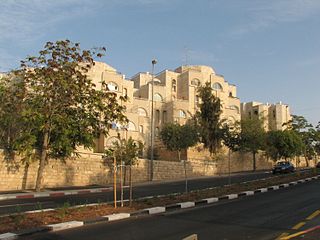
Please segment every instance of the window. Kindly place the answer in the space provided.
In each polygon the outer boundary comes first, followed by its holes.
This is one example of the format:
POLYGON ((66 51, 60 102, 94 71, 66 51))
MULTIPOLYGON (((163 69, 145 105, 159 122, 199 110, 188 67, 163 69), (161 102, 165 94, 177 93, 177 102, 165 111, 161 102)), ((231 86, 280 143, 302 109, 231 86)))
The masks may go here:
POLYGON ((127 90, 127 88, 124 88, 123 91, 123 96, 127 96, 128 95, 127 90))
POLYGON ((186 114, 183 110, 179 110, 179 117, 182 118, 186 118, 186 114))
POLYGON ((173 79, 172 82, 172 91, 175 92, 176 92, 176 80, 173 79))
POLYGON ((131 131, 136 131, 136 127, 134 123, 130 121, 129 120, 128 126, 128 130, 131 131))
POLYGON ((233 105, 232 105, 228 107, 232 110, 236 110, 238 114, 239 112, 239 108, 237 106, 233 105))
POLYGON ((217 82, 213 84, 212 87, 215 91, 216 90, 222 91, 223 89, 220 83, 217 82))
POLYGON ((199 99, 200 99, 198 95, 196 95, 195 98, 195 102, 198 103, 199 103, 199 99))
POLYGON ((119 139, 116 137, 110 137, 106 142, 105 147, 109 147, 113 146, 115 142, 119 142, 119 139))
POLYGON ((254 112, 255 115, 258 115, 258 111, 256 109, 254 112))
POLYGON ((147 112, 146 111, 144 108, 138 108, 138 115, 141 116, 146 117, 147 116, 147 112))
POLYGON ((163 119, 163 123, 166 123, 167 121, 167 111, 163 111, 163 117, 162 115, 163 119))
POLYGON ((109 82, 107 85, 109 91, 118 91, 118 85, 117 84, 113 82, 109 82))
POLYGON ((200 80, 195 78, 196 79, 191 80, 191 85, 198 86, 200 86, 200 80))
POLYGON ((158 93, 154 94, 154 101, 157 101, 162 102, 163 100, 162 96, 158 93))
POLYGON ((160 120, 160 112, 161 111, 157 110, 155 112, 155 119, 157 124, 159 124, 160 120))
POLYGON ((277 111, 273 110, 273 117, 275 120, 276 116, 276 112, 277 111))
POLYGON ((233 97, 233 96, 232 92, 229 92, 229 97, 233 97))
POLYGON ((144 132, 144 130, 143 125, 139 125, 139 132, 143 134, 144 132))
POLYGON ((155 130, 155 137, 159 137, 159 127, 156 127, 155 130))

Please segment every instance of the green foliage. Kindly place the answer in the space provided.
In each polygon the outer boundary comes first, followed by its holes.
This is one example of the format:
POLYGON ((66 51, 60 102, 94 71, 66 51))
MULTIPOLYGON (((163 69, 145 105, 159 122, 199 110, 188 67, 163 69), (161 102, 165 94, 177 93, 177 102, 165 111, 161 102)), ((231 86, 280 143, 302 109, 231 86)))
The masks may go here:
POLYGON ((65 218, 65 217, 68 213, 70 209, 70 205, 71 206, 69 202, 64 202, 64 204, 59 208, 57 210, 58 217, 61 219, 65 218))
POLYGON ((131 136, 128 140, 124 139, 121 139, 119 136, 118 141, 113 142, 111 147, 105 150, 104 157, 106 159, 111 161, 109 162, 112 162, 114 157, 116 157, 116 160, 118 164, 122 162, 125 166, 130 166, 134 165, 139 156, 139 153, 143 147, 143 145, 141 141, 136 141, 132 139, 132 137, 131 136))
MULTIPOLYGON (((198 134, 195 126, 189 123, 185 124, 186 125, 181 125, 177 123, 167 123, 162 129, 160 133, 160 136, 162 141, 168 150, 181 152, 181 150, 184 150, 195 145, 198 141, 198 134)), ((179 153, 179 158, 180 158, 180 154, 179 153)))
POLYGON ((32 128, 33 123, 27 121, 24 115, 26 106, 24 99, 26 94, 26 90, 22 82, 13 74, 9 74, 0 79, 0 145, 8 159, 12 159, 15 152, 17 152, 26 158, 22 159, 27 162, 33 156, 34 150, 33 146, 36 141, 36 138, 34 134, 34 130, 32 128))
POLYGON ((9 150, 16 150, 25 155, 30 154, 35 149, 40 159, 36 187, 39 191, 46 159, 49 157, 63 159, 76 153, 77 146, 81 145, 87 148, 94 147, 94 140, 101 134, 107 135, 112 122, 126 122, 127 120, 124 114, 125 107, 118 103, 118 100, 126 101, 125 97, 118 97, 116 93, 108 91, 107 82, 101 81, 101 89, 97 88, 87 74, 94 65, 94 57, 101 57, 105 51, 105 48, 90 50, 81 50, 79 43, 73 43, 68 40, 64 40, 53 43, 48 41, 37 57, 31 56, 21 62, 21 69, 14 71, 10 81, 2 81, 0 87, 0 117, 6 120, 0 125, 0 144, 9 150))
POLYGON ((297 132, 292 130, 287 130, 283 131, 277 130, 279 131, 272 131, 268 132, 267 137, 267 144, 266 151, 269 156, 275 161, 276 161, 282 158, 286 159, 296 157, 294 156, 299 156, 303 151, 304 150, 304 146, 303 142, 301 138, 297 132))
POLYGON ((47 133, 48 137, 48 155, 52 157, 69 157, 75 150, 78 145, 82 145, 88 148, 92 147, 94 143, 94 139, 101 134, 107 134, 111 121, 119 120, 124 122, 125 118, 123 114, 124 108, 118 104, 117 94, 107 91, 106 83, 102 82, 102 89, 97 89, 92 80, 88 78, 87 73, 94 64, 93 56, 100 56, 104 49, 100 51, 81 50, 78 43, 73 44, 68 40, 54 42, 48 42, 38 57, 29 57, 24 61, 22 61, 22 69, 18 73, 24 74, 22 78, 25 86, 28 90, 25 97, 25 101, 27 106, 25 117, 29 120, 37 123, 36 128, 39 132, 37 144, 39 148, 43 148, 44 138, 47 133))
POLYGON ((240 122, 235 122, 235 123, 231 125, 229 124, 224 124, 222 129, 223 135, 223 142, 230 150, 235 151, 239 151, 241 148, 241 134, 240 136, 241 131, 240 122))
POLYGON ((246 152, 250 152, 254 154, 258 152, 259 150, 263 150, 265 146, 265 131, 263 125, 263 119, 253 118, 254 119, 243 118, 241 121, 241 126, 240 139, 239 137, 240 147, 239 145, 240 150, 246 152))
POLYGON ((200 134, 201 140, 205 148, 209 150, 211 154, 215 153, 221 146, 222 138, 223 140, 222 121, 220 120, 221 110, 221 106, 220 99, 212 94, 212 90, 211 86, 208 81, 204 86, 199 87, 198 94, 201 100, 199 106, 200 110, 196 112, 195 118, 198 129, 200 134))
POLYGON ((309 160, 315 158, 319 152, 320 144, 320 140, 319 127, 315 128, 302 116, 293 115, 291 120, 288 124, 290 129, 294 131, 299 135, 302 140, 304 147, 304 149, 303 154, 306 160, 309 160))

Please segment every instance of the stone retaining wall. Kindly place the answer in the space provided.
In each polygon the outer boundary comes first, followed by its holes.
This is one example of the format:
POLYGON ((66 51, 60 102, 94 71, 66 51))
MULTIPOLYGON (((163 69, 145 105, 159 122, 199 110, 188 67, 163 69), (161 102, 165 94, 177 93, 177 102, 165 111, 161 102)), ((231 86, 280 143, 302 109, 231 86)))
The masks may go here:
MULTIPOLYGON (((75 186, 79 186, 95 184, 103 185, 113 182, 113 173, 111 169, 111 164, 103 160, 101 154, 94 154, 84 153, 78 158, 71 158, 63 162, 59 160, 49 160, 45 168, 43 184, 44 187, 75 186)), ((31 163, 27 169, 24 165, 19 165, 19 159, 12 161, 5 161, 2 156, 0 159, 0 191, 8 190, 31 189, 35 187, 36 175, 38 166, 38 162, 31 163)), ((193 152, 188 152, 189 159, 186 164, 188 177, 209 176, 222 174, 228 172, 228 155, 223 154, 219 155, 213 159, 208 158, 199 158, 200 154, 195 151, 193 152)), ((165 180, 179 179, 184 178, 184 162, 155 160, 154 163, 154 180, 158 181, 165 180)), ((231 155, 230 168, 231 166, 231 172, 252 171, 252 156, 248 154, 243 155, 236 153, 231 155)), ((148 180, 150 169, 150 160, 139 159, 132 170, 133 178, 133 182, 142 182, 148 180)), ((261 155, 257 155, 257 169, 271 169, 273 162, 268 160, 261 155)), ((126 179, 130 176, 127 168, 126 179)))

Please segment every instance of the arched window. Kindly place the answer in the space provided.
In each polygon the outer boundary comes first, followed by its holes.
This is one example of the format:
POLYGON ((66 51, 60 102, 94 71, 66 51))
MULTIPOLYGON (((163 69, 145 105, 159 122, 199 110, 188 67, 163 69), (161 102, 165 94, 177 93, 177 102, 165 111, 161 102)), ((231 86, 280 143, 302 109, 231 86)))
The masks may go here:
POLYGON ((191 85, 198 86, 200 86, 200 80, 196 78, 192 80, 191 81, 191 85))
POLYGON ((146 117, 147 115, 147 113, 145 109, 144 108, 140 108, 139 106, 138 111, 138 115, 141 116, 146 117))
POLYGON ((222 85, 220 83, 216 82, 212 85, 212 88, 215 90, 223 90, 222 85))
POLYGON ((144 130, 143 125, 139 125, 139 132, 143 134, 144 132, 144 130))
POLYGON ((159 128, 157 126, 155 129, 155 137, 159 137, 159 128))
POLYGON ((179 110, 179 117, 182 118, 186 118, 186 114, 183 110, 179 110))
POLYGON ((167 121, 167 111, 163 111, 163 116, 162 114, 163 122, 164 123, 168 122, 167 121))
POLYGON ((119 139, 116 137, 111 137, 108 139, 107 140, 105 144, 105 147, 112 147, 113 146, 115 142, 119 142, 119 139))
POLYGON ((158 93, 154 94, 154 101, 157 101, 162 102, 163 100, 162 96, 158 93))
POLYGON ((123 91, 123 96, 127 96, 128 94, 127 88, 124 88, 123 91))
POLYGON ((134 123, 130 121, 129 120, 128 126, 128 130, 131 131, 136 131, 136 127, 134 123))
POLYGON ((118 89, 119 89, 117 84, 113 82, 109 82, 107 85, 109 91, 118 91, 118 89))
POLYGON ((155 113, 155 119, 157 124, 159 124, 160 120, 160 110, 156 110, 155 113))
POLYGON ((239 112, 239 108, 237 106, 233 105, 232 105, 228 107, 232 110, 235 110, 238 114, 239 112))
POLYGON ((172 91, 175 92, 176 92, 176 80, 173 79, 172 82, 172 91))

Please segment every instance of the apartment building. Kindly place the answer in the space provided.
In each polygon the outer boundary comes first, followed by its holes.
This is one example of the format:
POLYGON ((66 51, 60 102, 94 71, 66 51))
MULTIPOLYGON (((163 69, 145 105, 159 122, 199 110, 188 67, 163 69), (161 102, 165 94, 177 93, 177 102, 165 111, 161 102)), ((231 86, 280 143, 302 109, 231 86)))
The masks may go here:
POLYGON ((258 102, 249 102, 245 103, 241 103, 241 118, 258 118, 263 119, 264 125, 264 127, 266 131, 277 130, 283 130, 287 127, 283 123, 287 123, 291 120, 290 109, 288 105, 281 102, 275 104, 271 104, 267 103, 265 104, 258 102))
MULTIPOLYGON (((222 118, 232 122, 240 120, 240 101, 237 97, 237 91, 236 86, 228 83, 223 76, 216 73, 213 68, 206 66, 194 66, 181 66, 174 70, 165 70, 159 73, 154 76, 154 92, 153 96, 154 106, 154 119, 155 139, 157 140, 161 129, 164 124, 168 122, 176 122, 183 124, 196 112, 199 99, 197 92, 198 87, 205 84, 207 81, 211 83, 213 94, 220 98, 222 105, 222 118)), ((119 95, 124 95, 128 96, 129 101, 121 103, 127 107, 126 114, 129 120, 128 126, 120 126, 114 123, 114 127, 110 132, 110 136, 101 136, 97 143, 95 151, 102 152, 104 148, 111 145, 116 139, 117 133, 124 137, 131 137, 144 143, 146 147, 150 145, 150 135, 152 88, 152 75, 148 72, 141 72, 134 75, 131 79, 127 79, 115 69, 105 63, 97 62, 88 74, 93 80, 99 89, 102 79, 108 84, 109 91, 113 91, 119 95)))

